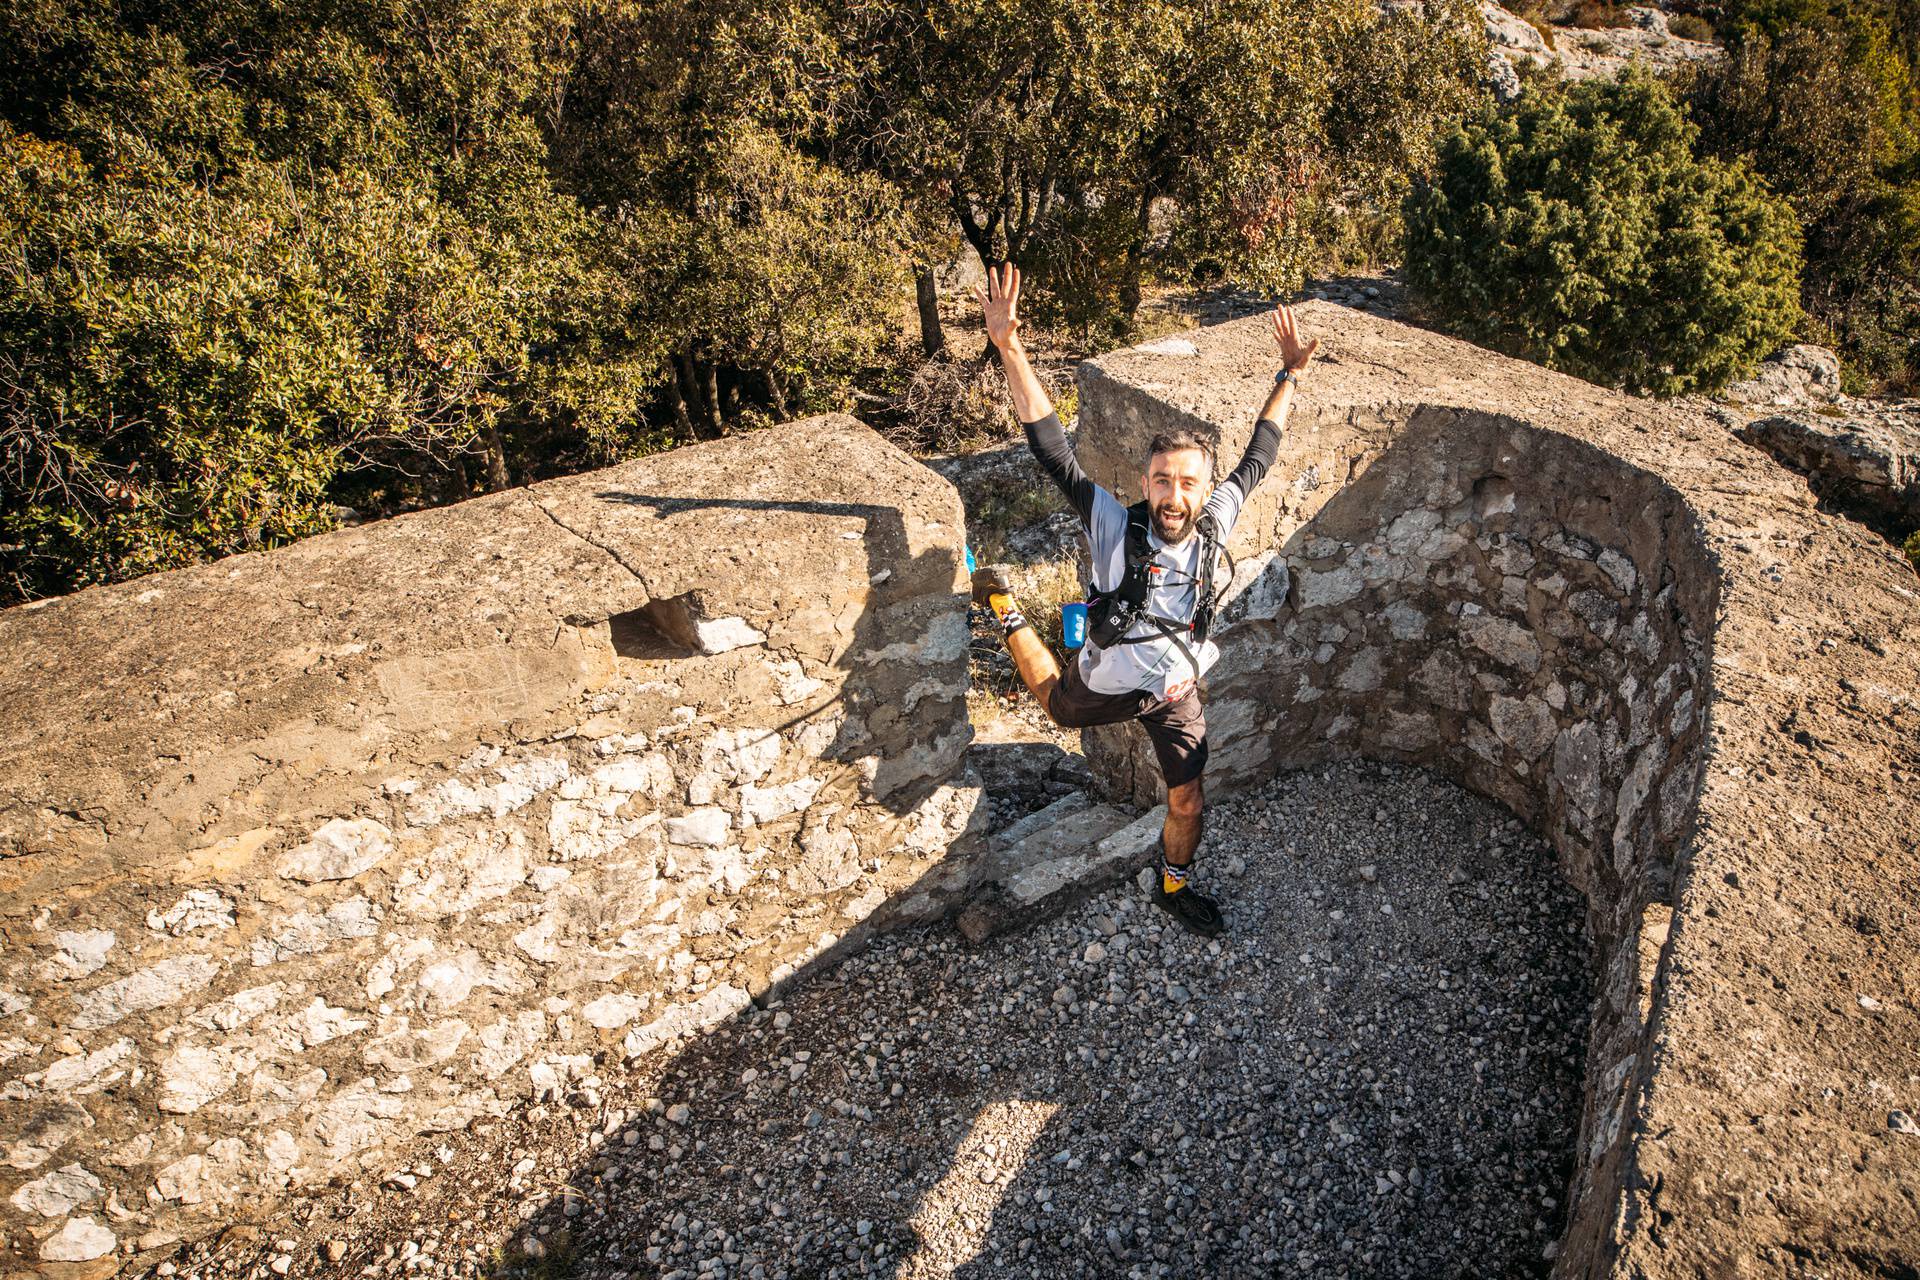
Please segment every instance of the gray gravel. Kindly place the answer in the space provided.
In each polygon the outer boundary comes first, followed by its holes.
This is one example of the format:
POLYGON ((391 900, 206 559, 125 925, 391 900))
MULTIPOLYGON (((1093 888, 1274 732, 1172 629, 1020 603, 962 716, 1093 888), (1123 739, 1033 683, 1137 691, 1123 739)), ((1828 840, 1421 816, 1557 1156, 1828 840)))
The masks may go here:
POLYGON ((284 1257, 295 1274, 593 1277, 1069 1276, 1487 1276, 1544 1274, 1559 1230, 1578 1112, 1590 983, 1579 896, 1560 880, 1547 850, 1494 805, 1417 769, 1356 763, 1282 776, 1259 794, 1212 808, 1199 885, 1223 897, 1232 932, 1210 944, 1174 927, 1134 884, 1092 898, 1060 919, 971 948, 947 928, 890 937, 773 1007, 752 1013, 673 1057, 603 1069, 604 1085, 572 1110, 537 1108, 496 1133, 458 1135, 463 1153, 439 1152, 443 1169, 407 1193, 369 1186, 241 1242, 179 1258, 185 1272, 260 1274, 284 1257))

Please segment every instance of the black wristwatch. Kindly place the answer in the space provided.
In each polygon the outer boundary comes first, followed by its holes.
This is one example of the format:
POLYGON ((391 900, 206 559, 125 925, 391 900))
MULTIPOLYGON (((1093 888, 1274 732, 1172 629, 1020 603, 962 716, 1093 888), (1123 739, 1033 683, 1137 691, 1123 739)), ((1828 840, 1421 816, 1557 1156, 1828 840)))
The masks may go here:
POLYGON ((1291 381, 1296 387, 1300 386, 1296 371, 1290 368, 1283 368, 1275 378, 1275 387, 1291 381))

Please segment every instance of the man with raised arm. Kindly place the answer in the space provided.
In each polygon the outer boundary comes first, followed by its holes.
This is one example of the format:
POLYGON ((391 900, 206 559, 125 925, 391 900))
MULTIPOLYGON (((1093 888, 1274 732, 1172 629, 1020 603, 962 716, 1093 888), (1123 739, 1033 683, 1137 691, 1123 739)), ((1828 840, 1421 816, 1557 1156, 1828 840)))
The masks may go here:
POLYGON ((1026 687, 1059 725, 1073 729, 1140 718, 1156 754, 1168 790, 1155 901, 1184 926, 1207 937, 1222 933, 1226 923, 1217 903, 1190 885, 1191 864, 1202 834, 1202 776, 1208 754, 1198 681, 1218 656, 1204 632, 1213 610, 1214 553, 1227 541, 1247 497, 1272 465, 1297 382, 1317 349, 1317 340, 1301 338, 1290 309, 1279 305, 1270 317, 1281 365, 1246 452, 1224 482, 1214 487, 1211 443, 1187 430, 1159 434, 1149 444, 1142 481, 1143 502, 1130 509, 1084 474, 1067 443, 1064 430, 1025 353, 1018 331, 1019 271, 1009 263, 988 273, 987 284, 976 288, 990 339, 1000 355, 1016 411, 1034 455, 1070 500, 1086 531, 1092 575, 1089 638, 1064 673, 1014 603, 1004 566, 983 566, 973 577, 973 598, 993 612, 1026 687))

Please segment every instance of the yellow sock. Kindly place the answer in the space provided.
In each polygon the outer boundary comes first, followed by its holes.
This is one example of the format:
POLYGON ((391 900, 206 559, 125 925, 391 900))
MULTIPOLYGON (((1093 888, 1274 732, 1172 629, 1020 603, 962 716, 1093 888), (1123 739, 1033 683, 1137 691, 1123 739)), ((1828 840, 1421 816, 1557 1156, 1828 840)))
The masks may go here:
POLYGON ((1186 883, 1189 868, 1182 867, 1178 878, 1174 875, 1168 865, 1163 864, 1162 884, 1164 893, 1171 894, 1182 888, 1186 883))

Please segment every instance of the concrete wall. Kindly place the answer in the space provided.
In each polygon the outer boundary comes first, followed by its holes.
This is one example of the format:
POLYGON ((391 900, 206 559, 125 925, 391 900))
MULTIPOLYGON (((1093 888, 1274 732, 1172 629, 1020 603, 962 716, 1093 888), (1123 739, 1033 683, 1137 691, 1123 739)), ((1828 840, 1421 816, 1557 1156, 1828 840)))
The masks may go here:
MULTIPOLYGON (((1724 671, 1748 669, 1756 631, 1783 646, 1872 614, 1878 631, 1912 614, 1911 573, 1841 523, 1812 511, 1802 485, 1696 414, 1622 397, 1396 323, 1318 304, 1302 311, 1324 354, 1308 375, 1274 469, 1248 506, 1231 546, 1240 564, 1219 663, 1207 682, 1211 795, 1338 755, 1426 764, 1507 805, 1550 842, 1568 879, 1587 893, 1597 966, 1585 1105, 1557 1274, 1689 1274, 1763 1256, 1771 1238, 1832 1258, 1872 1256, 1893 1221, 1920 1229, 1897 1174, 1877 1166, 1848 1188, 1883 1224, 1863 1232, 1812 1207, 1785 1208, 1759 1232, 1730 1209, 1791 1168, 1857 1141, 1849 1126, 1866 1125, 1881 1157, 1911 1170, 1920 1153, 1893 1142, 1854 1061, 1839 1058, 1821 1031, 1857 1008, 1851 986, 1907 982, 1900 951, 1865 940, 1837 904, 1824 913, 1818 961, 1753 993, 1754 973, 1727 958, 1779 945, 1779 922, 1725 921, 1712 897, 1786 879, 1802 897, 1857 860, 1882 868, 1915 864, 1913 788, 1890 802, 1910 818, 1905 839, 1876 820, 1855 821, 1836 854, 1781 818, 1787 796, 1766 795, 1793 705, 1726 691, 1724 671), (1755 1121, 1751 1097, 1721 1083, 1731 1060, 1758 1051, 1753 1073, 1847 1083, 1856 1113, 1793 1137, 1755 1121), (1803 1034, 1740 1039, 1733 1029, 1756 1001, 1800 1010, 1803 1034), (1794 549, 1737 577, 1716 547, 1759 530, 1794 549), (1858 575, 1853 599, 1819 592, 1822 573, 1858 575)), ((1270 380, 1275 353, 1257 318, 1083 365, 1079 455, 1096 478, 1132 501, 1147 440, 1165 426, 1193 426, 1220 441, 1219 474, 1232 467, 1270 380)), ((1113 794, 1144 804, 1162 790, 1143 733, 1129 725, 1087 734, 1089 763, 1113 794)), ((1827 799, 1802 789, 1797 812, 1853 815, 1890 801, 1867 777, 1823 778, 1827 799)), ((1876 642, 1887 690, 1920 668, 1913 646, 1876 642)), ((1920 742, 1911 703, 1885 700, 1885 716, 1910 754, 1920 742)), ((1826 748, 1855 725, 1823 710, 1817 740, 1826 748)), ((1892 1071, 1900 1032, 1890 1026, 1870 1055, 1892 1071)), ((1810 1082, 1785 1088, 1792 1107, 1824 1102, 1810 1082)), ((1885 894, 1879 871, 1848 885, 1865 900, 1885 894)))
POLYGON ((961 507, 951 486, 849 418, 821 418, 0 614, 0 721, 6 740, 0 788, 0 1269, 122 1258, 200 1234, 301 1185, 391 1166, 403 1144, 538 1097, 594 1089, 597 1062, 651 1052, 734 1013, 769 986, 876 925, 938 913, 965 887, 984 809, 958 762, 969 741, 961 507))

